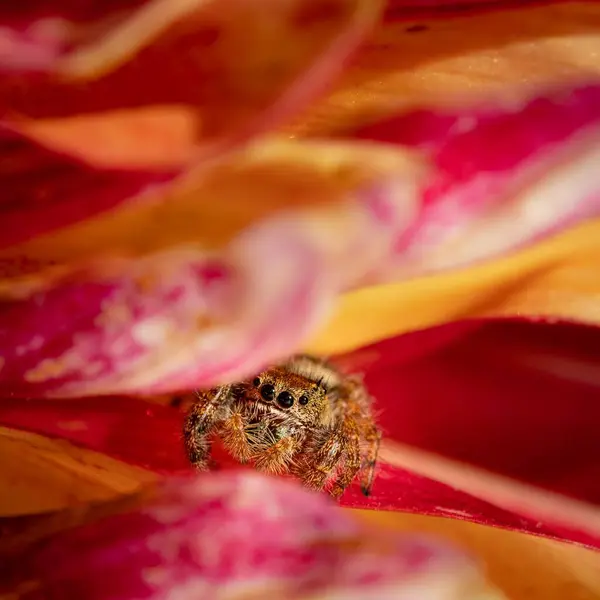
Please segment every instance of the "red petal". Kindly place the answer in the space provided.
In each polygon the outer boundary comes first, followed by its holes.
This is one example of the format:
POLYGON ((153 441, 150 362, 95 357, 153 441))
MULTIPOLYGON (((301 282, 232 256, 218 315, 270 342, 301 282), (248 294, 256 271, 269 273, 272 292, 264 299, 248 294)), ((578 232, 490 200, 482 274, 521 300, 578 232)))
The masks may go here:
POLYGON ((322 277, 314 278, 323 257, 292 224, 272 232, 259 230, 236 243, 221 263, 194 249, 163 252, 137 260, 103 260, 84 270, 48 272, 5 282, 7 300, 0 305, 0 346, 4 355, 0 372, 0 396, 11 397, 75 396, 133 392, 159 393, 175 389, 209 386, 253 371, 298 343, 319 319, 330 301, 333 291, 322 277), (267 255, 271 258, 268 272, 261 267, 267 255), (273 248, 277 249, 277 260, 273 262, 273 248))
POLYGON ((100 398, 82 398, 75 400, 21 400, 1 399, 0 404, 0 424, 6 427, 33 432, 52 438, 64 439, 78 446, 106 454, 114 458, 158 473, 171 474, 190 471, 190 465, 185 455, 182 440, 182 414, 171 406, 164 406, 129 397, 104 397, 100 398))
POLYGON ((198 597, 220 599, 238 597, 313 598, 324 594, 347 598, 377 599, 389 597, 405 600, 413 599, 416 589, 433 599, 481 598, 486 589, 482 578, 466 557, 432 541, 406 536, 397 538, 375 530, 368 530, 338 510, 323 497, 306 491, 297 486, 252 474, 213 475, 190 481, 174 481, 164 486, 154 503, 134 512, 112 516, 54 536, 40 545, 4 559, 0 568, 0 592, 13 591, 24 600, 46 597, 105 599, 198 597))
POLYGON ((483 499, 435 480, 384 462, 379 467, 376 482, 372 494, 368 499, 364 497, 358 486, 352 486, 343 496, 341 504, 346 507, 397 511, 469 521, 488 526, 512 530, 548 538, 585 545, 591 548, 600 549, 600 533, 564 523, 559 519, 544 520, 534 514, 530 516, 522 510, 508 510, 494 503, 494 496, 483 499))
POLYGON ((127 201, 138 200, 145 195, 151 197, 150 193, 160 184, 172 180, 174 172, 148 171, 122 171, 92 168, 69 157, 53 152, 6 128, 0 128, 0 152, 2 159, 0 166, 0 178, 2 182, 2 190, 0 198, 0 248, 7 247, 109 210, 127 201))
MULTIPOLYGON (((597 400, 600 381, 597 349, 600 329, 564 324, 545 325, 521 322, 490 322, 470 330, 460 330, 454 342, 442 344, 427 355, 416 353, 410 358, 410 349, 437 335, 447 340, 448 331, 462 326, 455 324, 391 339, 340 359, 356 368, 364 355, 365 382, 382 412, 380 417, 385 437, 511 478, 502 484, 480 475, 480 486, 464 489, 525 518, 519 527, 538 533, 547 533, 590 544, 600 542, 600 502, 600 474, 598 460, 600 453, 600 405, 597 400), (532 501, 525 492, 520 495, 499 493, 498 484, 510 489, 510 480, 534 486, 540 490, 532 501), (560 515, 560 499, 552 494, 564 496, 565 513, 560 515), (571 514, 580 506, 580 518, 571 514), (595 520, 585 516, 596 510, 595 520), (541 527, 530 520, 537 519, 541 527)), ((485 508, 459 492, 453 503, 448 492, 438 505, 444 510, 460 510, 465 518, 513 527, 503 514, 486 516, 485 508)), ((386 474, 374 484, 374 506, 392 507, 396 493, 396 508, 425 509, 417 501, 413 507, 393 475, 386 474)), ((424 472, 433 477, 443 474, 444 465, 440 462, 440 470, 424 472)), ((430 510, 435 496, 424 494, 430 510)), ((411 493, 413 498, 422 494, 418 489, 411 493)), ((405 468, 412 469, 416 463, 412 460, 405 468)), ((435 484, 425 481, 425 490, 435 484)), ((398 456, 400 468, 403 460, 401 452, 398 456)), ((444 482, 453 484, 451 475, 444 482)))
POLYGON ((408 20, 441 17, 439 18, 458 16, 467 13, 474 13, 486 11, 495 11, 528 6, 544 5, 566 1, 564 0, 437 0, 388 0, 385 15, 386 20, 408 20))

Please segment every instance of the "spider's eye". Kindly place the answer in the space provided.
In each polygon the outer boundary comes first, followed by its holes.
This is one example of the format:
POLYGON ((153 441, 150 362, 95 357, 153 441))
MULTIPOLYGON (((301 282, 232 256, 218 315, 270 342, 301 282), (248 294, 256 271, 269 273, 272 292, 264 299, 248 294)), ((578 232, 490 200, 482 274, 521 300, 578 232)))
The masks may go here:
POLYGON ((262 398, 268 401, 272 401, 275 397, 275 389, 273 385, 269 384, 264 384, 260 389, 260 391, 262 398))
POLYGON ((255 387, 259 387, 261 382, 261 381, 259 377, 255 377, 252 382, 255 387))
POLYGON ((308 404, 309 400, 309 397, 306 395, 302 395, 299 399, 299 403, 302 405, 304 405, 308 404))
POLYGON ((283 408, 290 408, 294 403, 294 398, 291 393, 287 392, 288 391, 283 391, 278 395, 277 400, 278 404, 283 408))

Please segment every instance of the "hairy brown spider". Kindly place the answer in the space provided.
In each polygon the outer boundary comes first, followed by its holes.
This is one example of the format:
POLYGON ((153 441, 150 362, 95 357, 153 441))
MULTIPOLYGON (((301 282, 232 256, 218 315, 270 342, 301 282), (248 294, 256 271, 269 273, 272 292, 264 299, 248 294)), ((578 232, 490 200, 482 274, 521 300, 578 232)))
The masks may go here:
POLYGON ((280 365, 269 368, 250 380, 205 391, 196 392, 197 400, 186 416, 184 428, 185 447, 191 463, 202 471, 209 467, 212 435, 218 435, 231 456, 241 463, 251 462, 260 471, 276 474, 290 474, 296 476, 309 488, 328 491, 334 498, 339 498, 360 471, 362 493, 370 495, 381 435, 374 421, 371 398, 358 377, 345 375, 326 361, 305 355, 299 355, 280 365))

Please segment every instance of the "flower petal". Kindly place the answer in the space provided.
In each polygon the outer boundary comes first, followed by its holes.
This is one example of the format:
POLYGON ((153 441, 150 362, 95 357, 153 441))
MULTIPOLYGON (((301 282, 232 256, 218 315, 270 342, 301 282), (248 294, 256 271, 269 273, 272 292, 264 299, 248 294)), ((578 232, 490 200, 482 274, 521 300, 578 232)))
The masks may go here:
POLYGON ((173 179, 175 173, 167 171, 121 171, 105 169, 94 169, 71 158, 51 151, 4 127, 0 127, 0 139, 2 195, 0 199, 0 249, 26 241, 36 236, 96 215, 126 202, 152 196, 151 192, 160 185, 173 179))
POLYGON ((367 128, 359 135, 372 139, 415 145, 424 149, 435 165, 435 174, 423 192, 421 214, 410 229, 398 241, 399 273, 404 276, 460 266, 512 250, 540 237, 600 213, 600 189, 595 167, 600 157, 600 84, 570 89, 566 89, 516 105, 487 107, 450 114, 428 113, 408 114, 367 128))
MULTIPOLYGON (((378 219, 380 236, 388 227, 386 252, 389 252, 389 237, 394 230, 398 236, 408 225, 415 215, 417 186, 424 174, 422 160, 406 149, 366 142, 352 143, 315 140, 298 142, 276 138, 268 138, 237 151, 175 183, 169 190, 161 190, 159 201, 133 204, 67 229, 9 250, 0 256, 7 259, 15 256, 56 261, 62 263, 91 258, 115 252, 142 254, 186 243, 200 244, 202 248, 221 249, 249 228, 269 218, 294 214, 298 219, 326 223, 333 227, 328 237, 323 230, 322 238, 335 245, 340 236, 335 232, 341 229, 346 237, 357 235, 346 229, 349 203, 369 204, 369 211, 378 219), (376 195, 375 190, 388 192, 376 195), (248 190, 252 190, 251 203, 248 190)), ((372 233, 372 227, 361 221, 356 229, 365 228, 364 241, 377 246, 379 236, 366 237, 372 233)))
POLYGON ((190 471, 190 465, 185 455, 182 440, 182 414, 174 408, 129 397, 104 397, 100 398, 82 398, 75 400, 16 400, 4 398, 0 401, 0 426, 39 434, 51 438, 65 440, 77 446, 102 453, 120 461, 161 474, 176 474, 190 471))
POLYGON ((489 591, 491 598, 501 598, 489 589, 470 561, 464 556, 432 541, 409 536, 397 538, 365 527, 334 508, 326 499, 295 486, 253 474, 205 476, 194 481, 174 481, 163 486, 154 502, 133 512, 119 514, 55 535, 34 550, 26 549, 22 555, 14 553, 1 563, 0 589, 24 599, 57 594, 64 598, 141 598, 190 597, 230 598, 252 594, 276 598, 312 598, 322 594, 347 598, 414 598, 416 589, 433 600, 474 599, 489 591))
MULTIPOLYGON (((435 454, 423 460, 421 474, 444 482, 517 514, 534 519, 551 530, 555 527, 570 539, 600 543, 600 489, 598 473, 600 410, 597 400, 600 381, 596 351, 600 329, 564 324, 535 324, 523 322, 483 322, 469 330, 455 324, 395 338, 338 359, 358 369, 362 360, 366 385, 376 399, 386 438, 435 454), (408 353, 411 347, 418 348, 437 334, 442 338, 439 347, 428 353, 408 353), (440 455, 456 462, 456 467, 441 459, 440 455), (452 342, 448 331, 458 329, 452 342), (470 471, 466 463, 481 471, 470 471), (488 473, 500 474, 496 479, 488 473)), ((419 466, 418 455, 391 449, 387 458, 399 467, 413 470, 419 466)), ((384 475, 373 490, 391 504, 398 487, 394 477, 384 475)), ((400 495, 396 501, 403 506, 407 499, 400 495)))
MULTIPOLYGON (((95 121, 102 112, 155 106, 169 110, 178 106, 191 107, 198 118, 191 120, 194 135, 202 147, 193 158, 212 158, 216 152, 269 126, 274 126, 326 88, 339 72, 348 56, 361 41, 378 17, 382 3, 376 0, 275 0, 252 2, 242 0, 152 0, 137 5, 121 16, 86 17, 65 15, 71 36, 70 50, 55 63, 53 71, 34 77, 18 73, 4 76, 0 85, 0 109, 3 114, 50 119, 80 115, 76 122, 69 121, 70 137, 65 142, 58 126, 40 133, 48 143, 93 161, 100 149, 87 150, 89 125, 84 115, 95 121), (77 35, 87 41, 77 45, 77 35), (79 127, 78 136, 72 134, 79 127)), ((113 144, 104 135, 97 144, 113 144)), ((138 146, 149 142, 140 136, 138 146)), ((99 13, 100 2, 91 5, 99 13)), ((30 130, 35 130, 35 124, 25 123, 30 130)), ((119 135, 126 136, 132 130, 124 130, 119 135)), ((109 155, 108 148, 104 148, 103 156, 109 155)), ((135 160, 135 151, 127 160, 135 160)), ((157 147, 160 141, 150 139, 157 147)))
MULTIPOLYGON (((489 494, 484 498, 477 496, 478 489, 469 494, 453 485, 452 477, 443 483, 433 478, 423 476, 410 470, 402 468, 402 458, 397 456, 395 446, 391 443, 388 447, 384 446, 373 492, 369 498, 365 498, 358 485, 350 487, 340 501, 341 506, 355 508, 367 508, 371 510, 399 511, 430 516, 449 518, 468 521, 491 527, 497 527, 561 541, 575 543, 600 550, 600 533, 568 522, 566 517, 555 512, 548 518, 542 516, 537 505, 532 511, 529 507, 516 505, 505 507, 497 504, 493 494, 489 494)), ((504 482, 505 489, 510 487, 510 483, 504 482)), ((543 503, 544 496, 540 495, 543 503)))
POLYGON ((365 44, 330 94, 312 107, 291 129, 297 134, 324 136, 333 133, 338 134, 394 114, 422 109, 437 110, 460 107, 487 98, 521 101, 524 94, 531 95, 548 86, 567 86, 583 79, 592 80, 598 77, 600 42, 596 33, 600 25, 600 10, 596 2, 540 2, 544 7, 522 2, 510 10, 503 1, 495 3, 496 10, 478 11, 475 1, 457 2, 405 2, 398 9, 392 1, 388 9, 397 12, 383 22, 365 44))

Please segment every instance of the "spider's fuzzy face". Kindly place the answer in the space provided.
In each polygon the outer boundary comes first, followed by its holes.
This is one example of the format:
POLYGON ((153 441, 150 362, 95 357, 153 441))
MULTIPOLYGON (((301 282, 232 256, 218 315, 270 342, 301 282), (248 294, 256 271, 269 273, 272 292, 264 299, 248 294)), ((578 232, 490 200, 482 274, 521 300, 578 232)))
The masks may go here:
POLYGON ((210 461, 211 436, 217 435, 231 455, 240 463, 252 463, 259 471, 295 475, 311 488, 326 490, 334 497, 339 497, 359 472, 362 490, 366 494, 370 493, 381 435, 374 421, 370 397, 360 378, 342 373, 334 366, 316 357, 298 355, 283 363, 266 369, 249 380, 197 393, 197 400, 186 417, 184 431, 186 451, 193 465, 202 470, 208 468, 210 461))
POLYGON ((238 395, 239 401, 247 405, 247 409, 254 411, 257 417, 275 418, 279 421, 285 421, 300 427, 311 427, 327 425, 333 421, 333 397, 336 390, 332 387, 331 374, 325 371, 321 365, 302 364, 302 359, 295 359, 287 363, 267 369, 239 388, 238 395))

